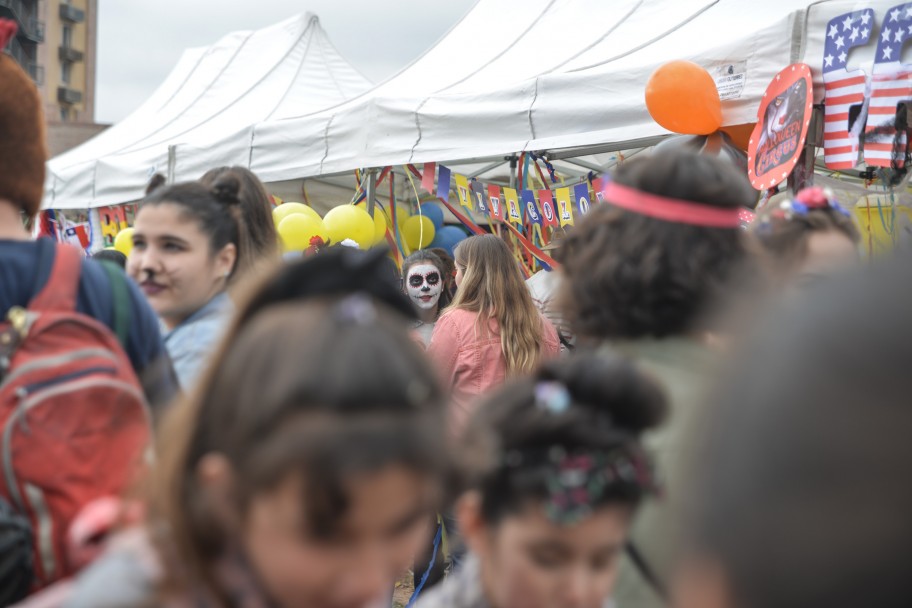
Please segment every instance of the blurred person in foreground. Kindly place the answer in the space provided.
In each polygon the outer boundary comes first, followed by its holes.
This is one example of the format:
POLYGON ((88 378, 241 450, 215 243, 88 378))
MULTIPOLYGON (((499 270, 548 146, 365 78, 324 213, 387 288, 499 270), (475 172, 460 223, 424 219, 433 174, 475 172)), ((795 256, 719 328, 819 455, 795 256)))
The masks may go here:
POLYGON ((456 513, 470 553, 463 568, 417 603, 420 608, 597 608, 608 606, 633 515, 641 502, 657 490, 651 467, 639 441, 643 431, 656 425, 665 413, 666 400, 659 386, 624 359, 576 355, 544 364, 532 377, 515 380, 490 396, 474 414, 460 448, 462 467, 468 491, 459 499, 456 513))
POLYGON ((692 490, 697 502, 686 515, 690 539, 688 557, 678 576, 677 608, 899 608, 910 604, 909 574, 912 570, 912 487, 908 482, 912 459, 912 376, 908 370, 912 347, 912 322, 907 311, 912 294, 912 260, 906 255, 848 278, 816 285, 781 306, 761 325, 750 343, 722 377, 722 385, 712 401, 712 431, 692 466, 698 478, 692 490))
POLYGON ((717 158, 670 150, 634 159, 619 166, 605 192, 605 204, 595 206, 567 237, 558 253, 563 275, 560 304, 580 344, 626 355, 661 382, 670 397, 670 420, 657 431, 646 435, 646 445, 654 451, 666 491, 662 501, 645 506, 634 525, 632 558, 622 564, 616 596, 622 608, 647 608, 663 606, 675 530, 668 514, 671 505, 687 499, 691 491, 685 477, 677 471, 678 461, 694 447, 685 430, 702 423, 703 397, 717 353, 710 346, 724 329, 711 313, 736 292, 738 284, 750 275, 751 257, 746 236, 741 227, 740 210, 752 204, 757 195, 745 177, 729 163, 717 158))
POLYGON ((801 287, 858 265, 860 259, 859 248, 860 234, 850 212, 837 202, 833 193, 817 187, 803 189, 797 195, 772 202, 763 208, 751 224, 751 232, 769 255, 774 277, 784 286, 801 287))
MULTIPOLYGON (((47 156, 41 100, 32 81, 11 57, 1 51, 16 34, 16 22, 0 19, 0 155, 0 317, 5 319, 10 308, 28 306, 47 284, 62 246, 48 238, 33 240, 27 228, 36 221, 41 208, 47 156)), ((82 260, 79 266, 76 311, 99 321, 114 332, 117 328, 117 294, 125 292, 129 324, 122 345, 143 386, 146 397, 153 406, 165 405, 177 392, 177 384, 154 314, 136 286, 118 274, 108 274, 103 266, 91 260, 82 260)))
POLYGON ((241 305, 233 328, 195 392, 172 409, 164 422, 157 472, 151 484, 149 512, 144 526, 124 533, 71 588, 66 599, 55 604, 78 608, 161 606, 356 607, 389 605, 389 590, 427 540, 427 521, 439 507, 448 460, 445 448, 444 394, 421 349, 408 337, 407 324, 414 316, 410 303, 382 269, 383 252, 363 252, 330 250, 278 270, 241 305))

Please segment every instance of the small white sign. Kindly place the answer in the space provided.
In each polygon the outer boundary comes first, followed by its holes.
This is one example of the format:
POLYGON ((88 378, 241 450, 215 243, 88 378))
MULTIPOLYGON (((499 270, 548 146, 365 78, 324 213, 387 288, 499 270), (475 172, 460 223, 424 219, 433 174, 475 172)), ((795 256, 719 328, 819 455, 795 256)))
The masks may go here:
POLYGON ((710 72, 714 79, 721 101, 736 99, 741 97, 746 81, 746 61, 741 62, 725 64, 714 67, 710 72))

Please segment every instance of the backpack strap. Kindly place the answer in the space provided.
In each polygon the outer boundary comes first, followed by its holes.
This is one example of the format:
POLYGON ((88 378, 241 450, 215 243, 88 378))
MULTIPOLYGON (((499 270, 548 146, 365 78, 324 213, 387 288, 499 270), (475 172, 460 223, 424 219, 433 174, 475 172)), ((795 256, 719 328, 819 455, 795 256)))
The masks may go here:
POLYGON ((57 245, 49 277, 46 283, 39 293, 32 299, 28 306, 30 310, 38 312, 47 311, 74 311, 76 307, 81 270, 82 259, 78 250, 68 245, 57 245))
POLYGON ((110 262, 102 261, 101 265, 108 276, 112 291, 114 308, 113 313, 113 329, 122 347, 126 351, 130 325, 130 297, 125 275, 123 270, 110 262))

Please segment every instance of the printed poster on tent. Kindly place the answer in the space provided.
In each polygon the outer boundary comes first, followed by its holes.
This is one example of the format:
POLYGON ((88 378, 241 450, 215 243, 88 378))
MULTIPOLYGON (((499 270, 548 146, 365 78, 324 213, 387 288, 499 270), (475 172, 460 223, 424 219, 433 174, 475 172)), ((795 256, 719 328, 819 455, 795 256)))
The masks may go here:
POLYGON ((797 63, 787 67, 777 74, 767 89, 758 111, 758 121, 750 140, 748 151, 748 172, 752 185, 759 190, 770 188, 786 179, 796 165, 803 150, 811 117, 813 100, 811 70, 806 64, 797 63))

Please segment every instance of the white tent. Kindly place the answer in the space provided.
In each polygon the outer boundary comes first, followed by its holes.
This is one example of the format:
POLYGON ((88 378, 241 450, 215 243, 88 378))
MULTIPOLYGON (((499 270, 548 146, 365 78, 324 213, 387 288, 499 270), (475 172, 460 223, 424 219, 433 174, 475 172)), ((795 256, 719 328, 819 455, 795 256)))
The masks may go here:
MULTIPOLYGON (((328 110, 280 120, 267 120, 227 137, 218 145, 268 181, 332 174, 355 168, 430 161, 453 163, 491 161, 515 152, 548 150, 564 157, 601 151, 634 148, 669 135, 650 118, 644 104, 644 86, 653 70, 672 59, 688 58, 713 71, 744 75, 743 88, 733 90, 723 105, 726 125, 754 122, 761 97, 776 72, 798 60, 812 66, 819 102, 823 91, 820 69, 827 21, 862 4, 876 8, 881 22, 892 2, 843 0, 613 0, 526 0, 520 4, 506 0, 482 0, 434 47, 399 74, 365 94, 328 110)), ((177 146, 176 173, 183 178, 200 172, 192 146, 177 146)), ((851 62, 870 63, 876 46, 854 49, 851 62)))
POLYGON ((221 155, 213 143, 242 127, 261 121, 284 118, 332 106, 371 88, 371 83, 338 54, 314 15, 303 14, 259 31, 230 33, 211 47, 187 50, 164 82, 138 110, 94 139, 49 161, 44 206, 61 209, 84 209, 139 199, 151 175, 157 171, 173 178, 175 144, 191 145, 208 152, 198 163, 205 170, 227 164, 248 164, 247 159, 236 159, 221 155))
MULTIPOLYGON (((763 93, 777 72, 797 60, 812 66, 818 103, 823 93, 821 70, 826 25, 831 18, 866 5, 875 8, 880 24, 893 0, 842 0, 544 0, 482 0, 431 49, 394 77, 366 92, 326 109, 302 108, 239 123, 240 129, 220 131, 218 139, 170 137, 168 155, 159 150, 155 162, 167 164, 169 177, 178 180, 195 178, 214 164, 243 164, 269 183, 281 182, 293 192, 302 178, 337 175, 358 168, 438 161, 472 174, 519 151, 548 151, 552 158, 568 158, 646 146, 669 135, 650 118, 644 104, 644 86, 653 70, 672 59, 690 59, 719 74, 742 75, 741 86, 730 88, 722 107, 726 126, 754 122, 763 93)), ((50 191, 51 201, 105 204, 138 197, 148 163, 142 164, 131 149, 102 155, 89 175, 58 174, 59 194, 50 191)), ((850 64, 870 64, 876 45, 852 49, 850 64)), ((614 160, 603 155, 583 163, 586 169, 598 170, 614 160)))

